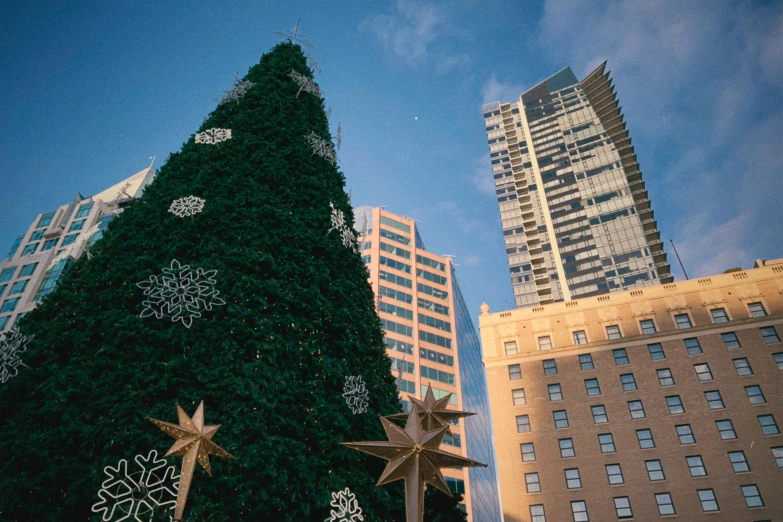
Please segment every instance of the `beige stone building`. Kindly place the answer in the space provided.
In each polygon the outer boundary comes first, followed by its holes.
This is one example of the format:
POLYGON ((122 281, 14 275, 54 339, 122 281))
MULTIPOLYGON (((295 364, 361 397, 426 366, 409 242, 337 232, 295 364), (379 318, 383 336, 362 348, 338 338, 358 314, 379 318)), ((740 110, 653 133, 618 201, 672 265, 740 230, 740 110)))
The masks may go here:
POLYGON ((654 521, 672 517, 687 521, 763 522, 783 520, 783 342, 783 261, 757 261, 755 269, 552 304, 491 314, 485 305, 480 323, 496 446, 502 507, 506 522, 654 521))

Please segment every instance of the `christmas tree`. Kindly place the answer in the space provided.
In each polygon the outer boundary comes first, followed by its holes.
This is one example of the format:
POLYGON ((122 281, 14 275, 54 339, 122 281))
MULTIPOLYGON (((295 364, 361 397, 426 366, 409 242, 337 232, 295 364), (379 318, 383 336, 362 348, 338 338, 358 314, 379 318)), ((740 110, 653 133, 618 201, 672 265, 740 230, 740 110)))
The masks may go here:
MULTIPOLYGON (((63 276, 57 288, 21 322, 22 334, 31 338, 18 375, 0 387, 0 438, 5 455, 0 480, 0 518, 18 521, 117 520, 129 513, 127 520, 169 520, 181 458, 160 459, 173 441, 146 419, 152 418, 176 425, 175 406, 180 405, 188 418, 203 399, 206 424, 223 425, 212 440, 238 460, 210 458, 212 477, 196 468, 183 520, 209 522, 336 520, 355 520, 336 506, 360 507, 364 521, 404 520, 402 484, 374 487, 385 463, 338 445, 345 440, 381 440, 384 434, 377 416, 398 413, 400 406, 366 272, 352 236, 353 214, 344 190, 345 179, 337 169, 324 104, 300 46, 282 42, 226 94, 195 136, 167 160, 155 181, 110 224, 103 238, 63 276)), ((453 501, 436 491, 439 522, 465 520, 453 501)))

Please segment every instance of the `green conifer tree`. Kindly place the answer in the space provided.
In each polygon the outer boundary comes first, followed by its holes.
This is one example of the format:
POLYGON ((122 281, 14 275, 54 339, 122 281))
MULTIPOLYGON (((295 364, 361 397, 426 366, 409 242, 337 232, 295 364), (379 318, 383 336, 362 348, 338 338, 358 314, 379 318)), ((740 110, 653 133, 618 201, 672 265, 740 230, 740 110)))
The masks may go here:
MULTIPOLYGON (((199 129, 231 128, 233 138, 215 145, 196 143, 193 137, 165 162, 156 181, 115 220, 91 250, 91 259, 80 258, 52 293, 20 323, 24 334, 33 336, 18 376, 0 386, 0 441, 3 459, 0 487, 0 519, 22 522, 100 520, 90 509, 105 478, 104 467, 155 449, 162 455, 174 442, 145 418, 177 422, 175 404, 180 404, 190 416, 204 399, 207 424, 223 425, 213 440, 239 460, 211 459, 213 477, 197 468, 184 517, 189 522, 321 521, 329 518, 331 493, 348 487, 356 494, 365 522, 404 520, 404 500, 400 483, 380 488, 374 486, 386 463, 339 446, 343 440, 384 440, 378 416, 396 413, 400 407, 363 261, 332 228, 330 202, 353 223, 341 173, 330 162, 313 152, 306 138, 312 131, 328 142, 331 138, 321 98, 300 88, 290 77, 291 70, 312 78, 301 48, 286 42, 275 47, 244 78, 253 84, 242 97, 219 105, 199 129), (203 285, 185 291, 217 290, 220 296, 188 326, 166 317, 139 317, 145 308, 142 282, 170 267, 173 260, 190 266, 203 285), (342 396, 346 376, 362 375, 370 396, 367 413, 353 414, 342 396), (190 196, 204 199, 203 212, 184 218, 169 212, 171 201, 190 196)), ((463 521, 463 515, 451 505, 452 521, 463 521)), ((168 460, 179 469, 180 457, 168 460)))

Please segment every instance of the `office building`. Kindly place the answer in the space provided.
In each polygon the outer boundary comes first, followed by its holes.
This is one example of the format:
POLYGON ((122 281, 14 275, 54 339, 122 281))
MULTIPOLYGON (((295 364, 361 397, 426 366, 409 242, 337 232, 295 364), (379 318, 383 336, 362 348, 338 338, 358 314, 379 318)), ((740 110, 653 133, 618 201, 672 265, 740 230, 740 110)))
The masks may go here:
POLYGON ((639 166, 611 79, 604 63, 580 82, 568 67, 532 88, 510 103, 493 102, 483 106, 490 156, 516 307, 533 306, 673 282, 669 266, 639 166))
POLYGON ((377 310, 384 330, 387 353, 392 361, 392 370, 397 378, 403 409, 408 412, 412 405, 407 399, 408 394, 422 399, 429 384, 437 399, 451 393, 450 404, 454 409, 472 411, 477 415, 452 422, 452 434, 445 437, 442 449, 488 464, 487 468, 444 469, 444 475, 451 489, 464 495, 464 506, 471 522, 500 522, 500 516, 486 385, 478 338, 460 290, 450 258, 433 254, 425 249, 415 220, 391 213, 381 208, 361 207, 356 209, 356 229, 360 231, 362 253, 376 297, 377 310))
POLYGON ((502 506, 506 522, 607 521, 629 519, 649 521, 676 514, 681 520, 769 521, 782 519, 783 423, 783 260, 758 262, 754 269, 559 303, 490 314, 486 304, 479 319, 498 460, 502 506))
POLYGON ((36 306, 55 286, 59 278, 68 270, 72 263, 88 250, 93 243, 102 237, 103 230, 122 208, 125 203, 141 195, 142 189, 154 180, 156 173, 150 166, 100 193, 86 198, 79 194, 68 204, 63 205, 54 211, 38 215, 25 233, 17 237, 6 257, 0 264, 0 332, 9 330, 22 317, 36 306))

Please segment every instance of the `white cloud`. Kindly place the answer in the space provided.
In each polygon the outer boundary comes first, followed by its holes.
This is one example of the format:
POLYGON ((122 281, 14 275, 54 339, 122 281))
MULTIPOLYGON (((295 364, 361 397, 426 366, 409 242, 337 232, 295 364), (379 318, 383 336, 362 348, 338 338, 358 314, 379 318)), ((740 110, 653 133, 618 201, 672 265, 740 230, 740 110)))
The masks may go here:
POLYGON ((483 99, 482 103, 485 104, 498 101, 502 103, 513 103, 517 101, 522 93, 526 90, 522 84, 506 83, 497 80, 496 76, 493 74, 485 84, 482 91, 483 99))
POLYGON ((489 153, 476 160, 470 179, 474 186, 482 193, 494 195, 496 190, 495 187, 494 180, 491 168, 491 159, 489 153))

